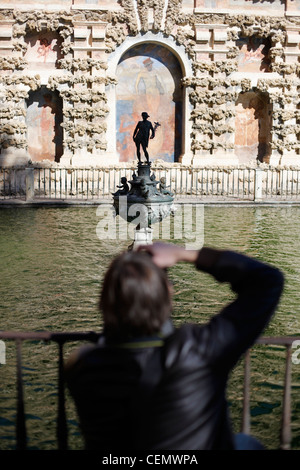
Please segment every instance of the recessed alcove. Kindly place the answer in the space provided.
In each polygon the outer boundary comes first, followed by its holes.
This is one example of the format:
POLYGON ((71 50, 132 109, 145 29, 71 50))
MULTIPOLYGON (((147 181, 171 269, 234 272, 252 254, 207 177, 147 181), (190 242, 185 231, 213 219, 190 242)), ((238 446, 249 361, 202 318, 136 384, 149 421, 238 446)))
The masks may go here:
POLYGON ((59 162, 63 152, 63 131, 61 126, 63 119, 63 101, 58 92, 50 90, 44 86, 35 91, 31 91, 27 100, 27 111, 26 116, 28 147, 28 153, 32 161, 38 161, 47 160, 59 162))
POLYGON ((270 102, 268 94, 255 91, 250 91, 245 93, 241 93, 236 103, 235 136, 235 152, 240 164, 258 161, 268 163, 271 153, 271 139, 272 117, 272 105, 270 102))

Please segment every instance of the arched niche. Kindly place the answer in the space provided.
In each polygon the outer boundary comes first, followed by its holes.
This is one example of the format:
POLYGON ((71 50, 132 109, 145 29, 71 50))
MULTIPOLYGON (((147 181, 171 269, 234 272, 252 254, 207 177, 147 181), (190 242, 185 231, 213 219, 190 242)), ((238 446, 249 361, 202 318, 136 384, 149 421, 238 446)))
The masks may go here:
POLYGON ((182 74, 179 62, 170 50, 160 45, 151 43, 134 46, 123 55, 117 67, 117 75, 118 83, 116 90, 117 150, 120 161, 132 161, 135 151, 132 136, 136 124, 141 118, 141 113, 145 111, 150 115, 150 121, 159 123, 155 137, 149 144, 149 152, 152 160, 159 159, 170 162, 178 161, 182 152, 182 105, 183 99, 181 86, 182 74))
POLYGON ((47 160, 59 162, 63 152, 63 131, 61 126, 63 119, 63 103, 62 99, 57 91, 52 91, 43 86, 35 91, 31 91, 27 100, 27 111, 26 116, 28 147, 28 153, 32 161, 38 161, 47 160))
POLYGON ((235 153, 239 159, 239 163, 246 163, 256 161, 269 163, 271 152, 272 104, 270 102, 268 94, 256 91, 248 91, 250 92, 240 93, 236 105, 235 134, 235 153))
POLYGON ((162 125, 157 128, 156 137, 149 143, 149 150, 150 160, 158 159, 170 162, 191 162, 190 137, 192 131, 190 118, 191 106, 189 102, 187 89, 181 85, 182 78, 192 76, 192 68, 182 46, 176 46, 171 39, 167 39, 159 34, 148 33, 142 36, 128 39, 112 54, 108 62, 108 75, 117 77, 117 85, 107 85, 107 94, 110 112, 107 121, 109 131, 107 135, 108 139, 107 155, 111 156, 111 161, 133 161, 136 157, 136 150, 132 137, 136 124, 141 118, 141 113, 145 111, 149 114, 152 123, 158 122, 162 125))

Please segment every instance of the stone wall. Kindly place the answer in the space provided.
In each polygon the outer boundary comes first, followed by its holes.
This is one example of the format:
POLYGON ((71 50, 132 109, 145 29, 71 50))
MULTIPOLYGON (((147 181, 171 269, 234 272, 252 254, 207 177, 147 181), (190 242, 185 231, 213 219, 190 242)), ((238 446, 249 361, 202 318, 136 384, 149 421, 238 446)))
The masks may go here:
POLYGON ((160 122, 156 136, 149 146, 150 159, 192 165, 237 165, 260 163, 275 165, 298 165, 300 128, 299 86, 300 0, 271 1, 237 0, 125 0, 113 1, 99 0, 13 1, 0 2, 0 164, 4 166, 25 164, 41 160, 53 166, 112 165, 130 166, 136 157, 132 134, 140 113, 147 110, 151 120, 160 122), (148 76, 142 74, 139 67, 147 69, 148 76))

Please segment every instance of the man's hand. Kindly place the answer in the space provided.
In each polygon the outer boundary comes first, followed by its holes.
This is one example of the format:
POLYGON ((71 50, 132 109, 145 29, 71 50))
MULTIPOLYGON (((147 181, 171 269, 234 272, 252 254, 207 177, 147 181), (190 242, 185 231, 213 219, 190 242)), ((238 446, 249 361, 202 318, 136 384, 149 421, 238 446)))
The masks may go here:
POLYGON ((153 262, 158 266, 163 269, 171 267, 177 263, 181 261, 189 262, 194 263, 197 259, 199 252, 198 250, 186 250, 184 247, 176 245, 157 242, 151 245, 147 245, 138 247, 138 251, 145 251, 149 253, 152 257, 153 262))

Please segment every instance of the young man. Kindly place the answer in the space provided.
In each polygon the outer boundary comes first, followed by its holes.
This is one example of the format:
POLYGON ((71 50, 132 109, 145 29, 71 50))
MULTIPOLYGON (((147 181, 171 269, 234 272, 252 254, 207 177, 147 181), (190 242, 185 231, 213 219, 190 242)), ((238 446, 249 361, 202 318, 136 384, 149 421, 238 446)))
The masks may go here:
POLYGON ((278 303, 283 287, 283 276, 279 270, 241 254, 205 247, 199 250, 186 250, 182 247, 159 243, 144 247, 140 252, 127 252, 117 257, 112 263, 105 276, 99 304, 103 316, 104 328, 99 343, 82 349, 71 358, 66 370, 68 384, 75 401, 87 449, 183 450, 218 449, 236 449, 235 438, 231 430, 226 399, 226 390, 228 375, 240 357, 256 340, 268 323, 278 303), (236 295, 236 299, 224 308, 205 325, 186 324, 177 329, 173 328, 170 317, 172 309, 172 290, 165 270, 180 262, 185 262, 210 275, 220 282, 228 282, 236 295))

